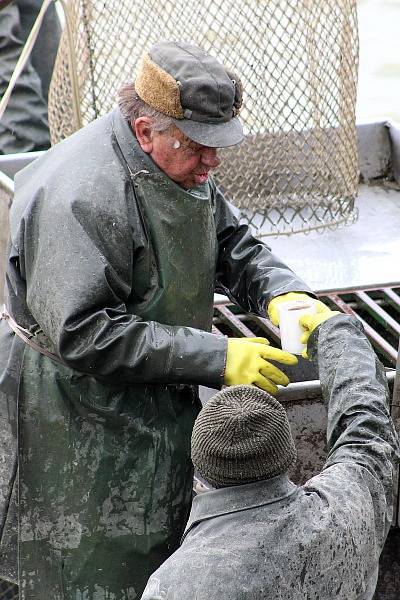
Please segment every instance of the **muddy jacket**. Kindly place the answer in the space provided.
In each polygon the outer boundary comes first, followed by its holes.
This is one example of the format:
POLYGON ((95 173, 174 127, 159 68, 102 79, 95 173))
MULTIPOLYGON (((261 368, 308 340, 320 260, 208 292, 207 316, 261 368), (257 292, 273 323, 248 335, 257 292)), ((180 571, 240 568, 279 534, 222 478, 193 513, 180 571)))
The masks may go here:
POLYGON ((292 290, 308 290, 245 226, 239 225, 213 182, 186 192, 163 174, 140 148, 118 109, 62 142, 16 176, 16 193, 11 215, 11 243, 7 275, 7 308, 17 322, 34 336, 34 341, 61 357, 61 364, 36 352, 12 334, 6 322, 0 324, 0 358, 3 371, 0 384, 4 447, 0 457, 2 469, 1 503, 3 508, 2 559, 10 577, 15 517, 19 523, 19 578, 22 597, 85 600, 131 600, 140 597, 149 575, 178 547, 191 503, 192 470, 189 447, 192 425, 200 407, 195 383, 218 388, 222 385, 227 339, 211 334, 214 289, 227 293, 246 310, 263 315, 270 297, 292 290), (16 466, 10 458, 11 441, 18 428, 19 492, 15 483, 16 466), (14 496, 18 496, 19 515, 14 514, 14 496))
POLYGON ((388 412, 388 392, 383 368, 358 325, 347 316, 341 315, 327 321, 313 334, 311 355, 313 362, 318 364, 323 393, 328 409, 328 456, 322 472, 298 488, 284 475, 260 482, 205 492, 195 498, 181 546, 150 579, 142 598, 146 600, 218 600, 371 600, 376 584, 378 561, 392 518, 394 464, 398 447, 397 436, 388 412))

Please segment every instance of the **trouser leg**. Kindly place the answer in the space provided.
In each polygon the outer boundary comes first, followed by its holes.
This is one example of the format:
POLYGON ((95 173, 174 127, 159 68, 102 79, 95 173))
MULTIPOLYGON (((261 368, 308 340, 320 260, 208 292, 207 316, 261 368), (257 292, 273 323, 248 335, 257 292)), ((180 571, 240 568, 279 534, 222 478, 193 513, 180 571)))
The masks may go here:
MULTIPOLYGON (((49 87, 56 57, 61 33, 60 23, 57 15, 54 2, 47 8, 41 28, 31 55, 31 61, 34 68, 40 77, 43 95, 47 103, 49 87)), ((20 14, 22 34, 23 38, 27 38, 41 7, 43 0, 15 0, 20 10, 20 14)))
MULTIPOLYGON (((55 50, 52 57, 47 56, 46 43, 42 30, 39 34, 44 75, 43 85, 40 77, 34 66, 33 59, 28 60, 26 66, 18 80, 0 124, 0 154, 47 149, 50 145, 50 140, 48 128, 46 95, 49 81, 49 75, 55 55, 55 50)), ((12 3, 1 11, 0 28, 0 97, 4 93, 24 45, 27 36, 40 8, 41 2, 30 0, 12 3)), ((58 39, 59 30, 51 42, 54 51, 55 45, 54 38, 58 39)), ((57 21, 49 20, 48 25, 52 27, 57 21)), ((38 51, 35 56, 40 56, 38 51)))

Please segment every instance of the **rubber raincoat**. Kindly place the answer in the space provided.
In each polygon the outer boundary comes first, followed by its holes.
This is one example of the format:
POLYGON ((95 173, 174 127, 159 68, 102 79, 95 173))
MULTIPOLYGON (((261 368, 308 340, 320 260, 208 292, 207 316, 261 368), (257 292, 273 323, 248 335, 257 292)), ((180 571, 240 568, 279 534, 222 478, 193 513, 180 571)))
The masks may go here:
POLYGON ((214 289, 227 293, 245 309, 264 316, 266 304, 275 295, 308 287, 272 255, 267 247, 253 238, 245 225, 239 225, 213 181, 187 192, 168 178, 142 150, 117 109, 62 142, 16 176, 16 196, 11 213, 11 241, 7 277, 7 309, 14 319, 41 346, 59 357, 60 363, 32 349, 12 333, 6 321, 0 323, 2 374, 0 381, 4 435, 9 441, 0 458, 2 462, 1 500, 3 511, 2 546, 3 574, 13 577, 11 566, 14 498, 18 497, 18 564, 21 598, 84 600, 132 600, 140 596, 149 575, 177 548, 191 504, 192 470, 189 445, 192 426, 199 409, 197 384, 218 388, 222 385, 227 342, 225 337, 211 334, 214 289), (18 434, 18 473, 8 447, 18 434))
POLYGON ((328 455, 322 472, 301 486, 294 485, 285 474, 260 482, 208 491, 195 498, 181 546, 150 579, 141 600, 185 600, 189 598, 200 600, 331 600, 371 600, 376 586, 379 559, 393 516, 393 494, 395 467, 398 457, 398 439, 389 412, 389 393, 383 368, 357 322, 344 314, 325 321, 312 335, 308 343, 310 357, 318 368, 328 415, 327 437, 328 455))

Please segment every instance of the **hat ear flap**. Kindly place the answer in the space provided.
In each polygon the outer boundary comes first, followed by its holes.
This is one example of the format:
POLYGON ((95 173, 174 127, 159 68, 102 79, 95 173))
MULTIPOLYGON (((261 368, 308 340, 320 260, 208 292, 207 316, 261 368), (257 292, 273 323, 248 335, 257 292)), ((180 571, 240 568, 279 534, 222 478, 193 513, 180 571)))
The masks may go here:
POLYGON ((242 106, 243 100, 243 85, 241 80, 238 75, 231 71, 227 69, 226 71, 230 79, 231 79, 235 86, 234 109, 234 116, 238 115, 242 106))

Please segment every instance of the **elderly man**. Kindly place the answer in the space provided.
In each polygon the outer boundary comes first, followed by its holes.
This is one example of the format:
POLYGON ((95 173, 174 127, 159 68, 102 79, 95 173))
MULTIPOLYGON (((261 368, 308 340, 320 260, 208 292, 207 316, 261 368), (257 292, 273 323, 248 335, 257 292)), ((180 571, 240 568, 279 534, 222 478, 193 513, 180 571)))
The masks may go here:
MULTIPOLYGON (((235 218, 209 172, 219 164, 217 148, 239 143, 244 136, 237 116, 241 103, 240 80, 195 45, 163 41, 144 55, 135 83, 122 87, 118 108, 71 136, 17 175, 15 199, 11 214, 11 239, 7 278, 7 308, 1 325, 2 395, 10 411, 18 400, 18 455, 19 567, 21 594, 26 598, 131 600, 140 597, 149 576, 177 547, 190 509, 192 480, 189 437, 199 408, 197 384, 213 387, 243 383, 254 384, 273 393, 289 379, 268 359, 294 365, 296 357, 268 346, 265 339, 237 340, 211 334, 214 290, 226 293, 245 310, 264 316, 267 307, 275 323, 278 302, 300 296, 309 289, 235 218)), ((10 481, 2 484, 10 491, 15 470, 10 469, 10 481)), ((3 506, 14 506, 4 492, 3 506)))
POLYGON ((189 598, 200 600, 371 600, 376 586, 379 557, 392 519, 394 466, 398 455, 398 440, 389 412, 389 396, 384 371, 356 320, 333 312, 331 319, 329 314, 303 317, 302 322, 310 335, 308 351, 319 372, 328 412, 328 455, 322 472, 298 488, 289 480, 287 472, 296 460, 296 452, 285 411, 278 401, 263 391, 246 385, 228 388, 214 396, 200 413, 194 425, 192 440, 192 459, 200 475, 216 488, 196 496, 181 546, 150 579, 141 600, 185 600, 189 598))

